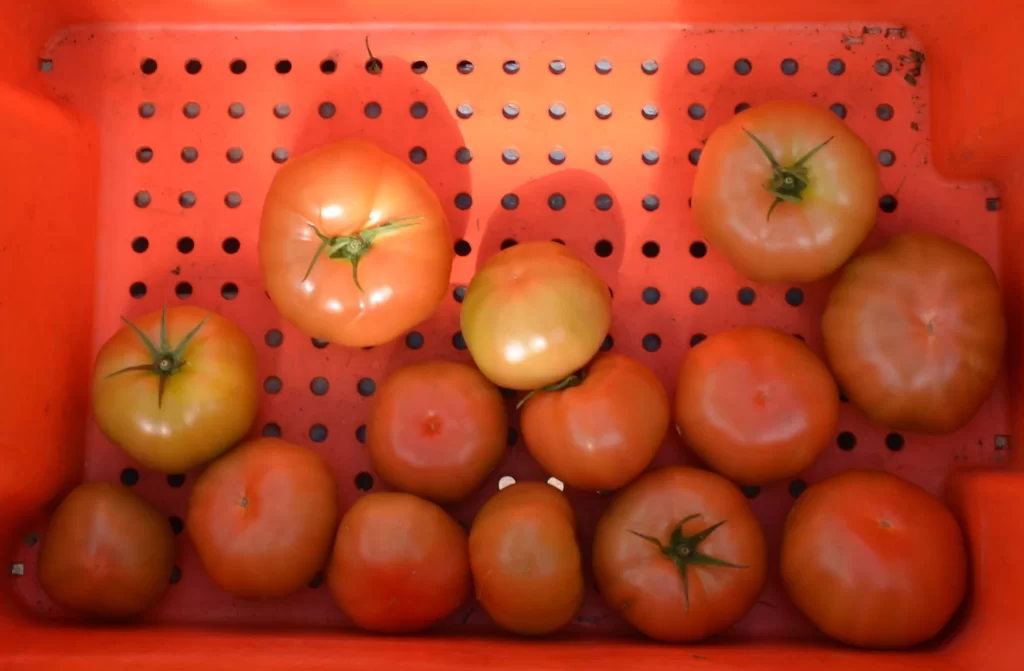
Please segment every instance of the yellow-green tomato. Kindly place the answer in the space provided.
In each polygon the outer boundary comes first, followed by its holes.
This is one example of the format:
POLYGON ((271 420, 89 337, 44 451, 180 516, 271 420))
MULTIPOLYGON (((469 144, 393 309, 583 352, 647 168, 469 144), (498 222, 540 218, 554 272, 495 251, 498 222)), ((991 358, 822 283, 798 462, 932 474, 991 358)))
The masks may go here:
POLYGON ((560 381, 586 364, 599 350, 611 324, 611 299, 608 287, 595 271, 566 246, 552 242, 533 242, 516 245, 498 253, 478 270, 469 287, 463 303, 461 325, 463 336, 475 363, 490 380, 503 387, 520 390, 533 390, 560 381))
POLYGON ((127 321, 99 350, 94 370, 92 396, 95 418, 100 429, 113 442, 147 468, 167 473, 181 473, 216 457, 244 438, 257 414, 259 387, 255 347, 243 331, 230 319, 195 307, 177 307, 147 314, 134 322, 127 321))

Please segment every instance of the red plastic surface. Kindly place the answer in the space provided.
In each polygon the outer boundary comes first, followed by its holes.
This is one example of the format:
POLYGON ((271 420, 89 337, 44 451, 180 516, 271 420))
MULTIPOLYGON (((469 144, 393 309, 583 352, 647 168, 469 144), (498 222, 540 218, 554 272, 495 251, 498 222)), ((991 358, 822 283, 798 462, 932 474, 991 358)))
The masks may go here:
MULTIPOLYGON (((828 281, 800 287, 804 302, 793 307, 788 286, 752 286, 711 248, 703 258, 690 254, 701 239, 686 204, 695 165, 689 160, 713 128, 738 106, 783 97, 846 107, 847 120, 876 152, 892 151, 896 162, 882 169, 884 193, 895 196, 866 246, 915 228, 943 233, 983 253, 1001 275, 1014 329, 1019 328, 1018 210, 999 212, 999 191, 982 176, 1003 180, 1005 194, 1020 174, 999 161, 1020 135, 991 139, 1013 117, 1008 111, 986 114, 990 93, 945 115, 932 108, 931 91, 948 104, 961 63, 901 23, 865 24, 833 10, 804 10, 814 24, 681 26, 668 3, 654 3, 637 17, 610 8, 606 23, 547 25, 574 17, 527 2, 538 23, 499 30, 494 25, 454 24, 472 18, 452 5, 423 18, 437 24, 218 26, 110 25, 120 19, 145 23, 169 16, 153 10, 113 10, 105 22, 61 30, 45 46, 32 45, 53 70, 30 76, 14 66, 0 74, 12 86, 0 99, 38 133, 28 168, 52 175, 50 192, 25 187, 15 195, 25 217, 61 235, 51 256, 7 224, 0 235, 4 250, 20 242, 24 255, 9 271, 0 270, 16 300, 1 315, 31 317, 46 335, 25 342, 23 362, 3 359, 5 374, 31 371, 30 362, 62 381, 59 395, 39 385, 4 422, 37 421, 43 446, 19 477, 0 476, 5 541, 44 531, 38 507, 76 479, 84 435, 84 478, 114 481, 133 464, 85 419, 86 376, 66 371, 89 360, 123 314, 131 317, 179 301, 212 308, 238 321, 258 345, 264 378, 279 377, 281 392, 264 394, 256 433, 276 423, 284 438, 314 447, 335 465, 345 506, 357 497, 356 475, 370 471, 358 434, 370 401, 356 390, 363 377, 378 381, 405 363, 432 357, 469 360, 455 345, 459 303, 447 298, 434 317, 417 328, 426 343, 414 351, 401 340, 372 350, 321 349, 282 321, 263 292, 254 251, 263 195, 276 167, 272 152, 286 148, 291 156, 336 138, 365 136, 399 156, 427 155, 418 168, 437 191, 453 224, 453 236, 469 243, 470 253, 455 259, 453 290, 506 240, 562 239, 596 267, 615 292, 614 348, 651 365, 669 389, 694 334, 765 323, 802 335, 819 352, 818 319, 828 291, 828 281), (49 275, 50 289, 82 299, 57 318, 41 310, 36 289, 14 283, 13 272, 35 258, 61 262, 49 275), (365 69, 365 36, 384 72, 370 75, 365 69), (913 85, 905 78, 914 68, 912 49, 928 58, 913 85), (312 378, 326 377, 331 387, 314 395, 312 378), (754 304, 741 304, 738 289, 753 288, 754 304), (734 61, 749 58, 753 71, 741 76, 734 61), (961 171, 955 179, 940 176, 935 164, 961 171), (690 301, 694 287, 707 291, 702 305, 690 301), (516 209, 502 208, 503 195, 519 197, 516 209), (886 77, 874 69, 880 58, 893 67, 886 77), (550 196, 562 194, 566 207, 553 211, 550 196), (156 73, 141 70, 143 58, 156 59, 156 73), (644 290, 657 288, 659 301, 647 305, 644 290), (152 102, 156 114, 140 117, 139 105, 152 102), (428 114, 414 118, 411 105, 424 102, 428 114), (322 119, 321 103, 333 103, 336 114, 322 119), (333 75, 320 68, 324 58, 338 62, 333 75), (793 59, 799 71, 787 76, 781 62, 793 59), (310 430, 326 427, 326 440, 314 442, 310 430), (380 104, 378 119, 366 116, 366 104, 380 104), (565 118, 551 117, 553 103, 565 105, 565 118), (231 72, 233 59, 245 59, 245 73, 231 72), (845 71, 830 74, 829 61, 841 59, 845 71), (565 163, 551 163, 549 152, 565 151, 565 163), (199 115, 188 119, 185 104, 199 103, 199 115), (185 162, 182 149, 196 148, 198 160, 185 162), (197 58, 199 74, 187 74, 186 61, 197 58), (225 240, 238 239, 238 253, 226 253, 225 240), (229 192, 242 196, 239 207, 227 207, 229 192), (468 164, 455 159, 461 147, 472 153, 468 164), (135 195, 147 191, 152 202, 144 209, 135 195), (182 207, 182 193, 195 195, 194 207, 182 207), (656 105, 656 119, 644 118, 644 105, 656 105), (892 107, 891 120, 878 116, 880 104, 892 107), (289 116, 278 119, 274 106, 289 105, 289 116), (611 196, 608 210, 597 208, 598 196, 611 196), (561 75, 548 68, 558 58, 566 65, 561 75), (468 103, 474 112, 460 119, 456 109, 468 103), (241 148, 242 160, 228 161, 228 150, 241 148), (658 71, 646 75, 642 63, 654 60, 658 71), (519 71, 507 75, 505 61, 516 61, 519 71), (473 72, 461 74, 457 65, 468 60, 473 72), (606 59, 612 71, 601 74, 597 62, 606 59)), ((685 662, 768 669, 779 663, 850 668, 866 663, 867 653, 843 651, 820 641, 772 577, 760 603, 732 633, 743 645, 684 648, 596 642, 609 636, 633 636, 592 590, 569 635, 585 643, 496 641, 488 639, 383 640, 341 637, 344 620, 322 586, 280 602, 239 602, 219 592, 205 577, 185 535, 180 536, 180 579, 148 624, 129 633, 59 628, 32 623, 64 618, 40 591, 33 572, 37 545, 12 548, 13 562, 25 565, 12 579, 0 631, 18 642, 12 662, 80 665, 118 658, 126 663, 408 664, 587 663, 591 667, 685 662), (332 633, 281 633, 261 640, 240 632, 198 630, 188 625, 328 627, 332 633)), ((1021 614, 1013 595, 1024 593, 1013 571, 1024 520, 1012 507, 1017 475, 961 475, 949 488, 971 539, 975 588, 962 622, 935 650, 871 658, 871 664, 955 668, 966 660, 1012 664, 1024 650, 1010 644, 994 660, 991 643, 1021 614)), ((959 468, 1008 466, 1018 387, 1007 380, 968 428, 949 437, 901 436, 871 425, 847 403, 839 431, 851 432, 857 445, 848 452, 835 445, 800 478, 811 483, 847 467, 885 467, 939 494, 959 468)), ((502 478, 546 479, 519 441, 475 500, 451 509, 465 523, 502 478)), ((797 483, 765 487, 751 501, 767 528, 772 556, 797 483)), ((181 487, 141 468, 137 490, 170 515, 183 517, 193 472, 181 487)), ((571 492, 585 552, 605 499, 593 493, 571 492)), ((479 608, 465 607, 443 627, 449 634, 495 634, 479 608)), ((692 10, 703 21, 771 18, 765 9, 692 10)), ((316 2, 290 8, 292 20, 339 20, 316 2)), ((676 436, 669 436, 655 464, 691 462, 676 436)), ((222 4, 184 2, 203 21, 233 16, 222 4)), ((4 447, 29 456, 28 431, 3 435, 4 447)), ((266 21, 281 7, 262 2, 244 11, 246 21, 266 21)), ((88 19, 101 3, 70 6, 67 16, 88 19)), ((929 22, 922 33, 934 37, 953 23, 929 22)), ((889 15, 882 3, 861 3, 870 16, 889 15)), ((40 39, 57 26, 32 16, 40 39)), ((370 9, 351 9, 353 19, 372 20, 370 9)), ((501 18, 497 10, 480 9, 479 21, 501 18)), ((1011 381, 1016 380, 1017 353, 1011 351, 1011 381)), ((13 114, 2 127, 15 138, 13 114)))

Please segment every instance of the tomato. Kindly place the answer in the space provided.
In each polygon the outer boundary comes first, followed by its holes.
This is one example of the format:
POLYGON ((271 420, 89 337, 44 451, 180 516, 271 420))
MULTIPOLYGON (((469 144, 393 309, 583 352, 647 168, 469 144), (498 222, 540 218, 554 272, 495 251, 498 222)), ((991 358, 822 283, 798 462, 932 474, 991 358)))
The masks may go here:
POLYGON ((388 483, 396 488, 434 501, 449 503, 461 500, 477 489, 502 459, 506 450, 508 426, 504 402, 498 389, 473 367, 464 364, 444 361, 429 361, 408 366, 399 370, 386 379, 374 396, 367 425, 366 442, 374 469, 388 483))
POLYGON ((610 490, 622 487, 642 472, 653 460, 668 430, 670 414, 668 397, 660 381, 650 370, 635 360, 621 354, 601 353, 579 374, 572 375, 552 390, 539 390, 522 403, 521 431, 529 452, 547 472, 572 487, 594 490, 610 490))
POLYGON ((532 242, 515 245, 498 253, 479 268, 467 290, 461 313, 461 330, 475 363, 488 378, 502 387, 521 390, 535 389, 560 381, 587 363, 599 350, 611 323, 611 300, 608 287, 596 272, 566 246, 552 242, 532 242))
POLYGON ((157 603, 166 592, 175 561, 175 542, 168 520, 163 514, 132 491, 118 484, 93 483, 79 485, 60 503, 40 544, 37 572, 40 584, 48 596, 59 605, 84 613, 105 618, 125 618, 141 614, 157 603))
POLYGON ((266 196, 260 226, 258 251, 264 283, 276 308, 292 324, 313 337, 353 347, 383 344, 428 317, 447 294, 453 254, 451 232, 439 200, 421 176, 403 161, 362 140, 346 140, 325 146, 291 160, 277 172, 266 196))
POLYGON ((827 359, 847 396, 875 422, 903 430, 928 433, 948 433, 963 427, 989 398, 1002 368, 1006 343, 1006 323, 999 288, 992 268, 980 255, 952 241, 933 234, 912 233, 895 236, 883 247, 858 257, 845 268, 830 295, 821 324, 827 359))
POLYGON ((92 401, 96 422, 105 436, 145 467, 167 473, 182 473, 223 453, 246 435, 257 414, 259 386, 255 348, 244 332, 229 319, 199 308, 189 307, 164 308, 161 312, 152 312, 133 322, 128 321, 100 348, 95 361, 92 389, 92 401))
POLYGON ((695 220, 710 243, 745 277, 760 282, 809 282, 823 278, 838 269, 862 243, 875 223, 880 189, 880 178, 874 155, 865 142, 832 112, 802 102, 772 101, 752 108, 735 116, 713 132, 701 154, 692 191, 692 207, 695 220))
POLYGON ((878 471, 846 471, 810 487, 800 496, 785 523, 781 552, 781 572, 785 587, 794 604, 824 633, 850 645, 875 648, 905 648, 933 638, 949 620, 966 594, 967 561, 964 537, 950 509, 926 491, 894 475, 878 471))
POLYGON ((337 487, 328 464, 314 451, 274 438, 262 438, 245 443, 213 463, 199 476, 190 495, 186 526, 197 553, 210 578, 223 589, 234 596, 258 598, 285 596, 306 586, 325 564, 338 523, 337 487))
POLYGON ((357 626, 377 633, 409 633, 427 629, 455 611, 470 594, 471 583, 466 533, 460 525, 438 506, 415 496, 403 493, 370 493, 357 500, 342 519, 326 575, 327 585, 336 603, 357 626))
POLYGON ((732 329, 710 337, 688 353, 681 366, 674 403, 674 414, 681 436, 695 454, 712 469, 736 482, 747 485, 760 485, 794 476, 812 464, 836 436, 839 418, 839 395, 837 385, 825 365, 803 342, 791 335, 764 326, 732 329))
POLYGON ((514 633, 525 635, 541 635, 554 632, 569 624, 583 603, 585 591, 580 552, 575 535, 576 527, 575 516, 567 498, 557 489, 544 483, 524 482, 508 486, 485 503, 474 520, 469 537, 470 562, 478 602, 499 626, 514 633))
POLYGON ((653 638, 668 642, 693 642, 721 632, 738 622, 755 604, 763 588, 766 573, 765 540, 762 528, 741 491, 734 484, 711 472, 674 465, 642 476, 617 496, 600 519, 595 532, 593 564, 597 585, 604 600, 638 630, 653 638))

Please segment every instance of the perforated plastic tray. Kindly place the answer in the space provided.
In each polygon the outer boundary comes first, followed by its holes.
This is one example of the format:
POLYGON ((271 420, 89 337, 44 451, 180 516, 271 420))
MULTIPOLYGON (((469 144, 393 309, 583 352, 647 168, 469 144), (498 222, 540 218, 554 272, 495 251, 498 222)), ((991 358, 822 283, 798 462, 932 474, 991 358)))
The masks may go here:
MULTIPOLYGON (((381 490, 362 445, 369 402, 376 385, 401 366, 430 357, 469 361, 458 327, 459 299, 477 267, 502 247, 517 241, 559 238, 590 262, 614 290, 614 320, 606 346, 644 361, 672 391, 681 359, 705 336, 737 325, 766 324, 790 331, 820 353, 819 318, 831 283, 766 287, 745 281, 702 239, 689 210, 689 189, 702 146, 713 128, 746 106, 777 98, 802 99, 833 110, 868 142, 881 164, 883 198, 868 249, 901 230, 931 230, 965 243, 989 259, 1005 285, 1019 269, 1001 257, 1000 192, 990 181, 942 177, 933 165, 931 89, 934 76, 928 46, 902 23, 683 25, 674 22, 488 26, 442 22, 428 24, 148 25, 87 24, 60 30, 39 51, 38 93, 61 106, 52 123, 82 123, 84 138, 39 140, 58 153, 63 141, 88 143, 65 154, 77 164, 65 178, 82 192, 95 183, 95 218, 95 277, 79 278, 92 330, 78 350, 90 358, 126 314, 130 317, 178 303, 206 306, 237 320, 258 346, 264 391, 255 434, 276 435, 318 450, 335 467, 344 507, 365 492, 381 490), (444 202, 456 242, 451 294, 431 319, 391 344, 362 351, 314 342, 280 319, 263 289, 255 253, 262 198, 279 163, 335 138, 367 137, 417 167, 444 202), (384 69, 368 72, 366 40, 384 69)), ((742 646, 690 648, 684 655, 665 648, 616 648, 586 662, 592 667, 643 654, 651 661, 720 659, 749 668, 782 660, 864 659, 865 653, 831 651, 786 599, 776 576, 775 557, 783 518, 806 484, 851 467, 886 468, 941 495, 948 475, 962 467, 998 469, 1010 464, 1011 399, 1005 379, 974 421, 956 435, 933 437, 887 432, 844 402, 836 442, 798 480, 745 490, 768 533, 771 578, 759 603, 729 636, 742 646), (806 647, 778 647, 788 639, 806 647)), ((193 652, 269 646, 259 661, 314 663, 328 648, 321 634, 279 634, 260 643, 228 631, 200 634, 197 627, 347 628, 321 581, 288 600, 255 602, 232 599, 210 583, 183 533, 174 586, 146 626, 163 626, 118 649, 127 659, 169 664, 170 640, 193 652)), ((144 470, 107 442, 84 412, 85 385, 63 401, 66 440, 83 442, 84 479, 125 482, 163 510, 179 533, 195 472, 167 477, 144 470)), ((18 530, 10 595, 19 611, 10 632, 34 619, 61 622, 68 616, 50 602, 35 580, 36 541, 46 525, 28 504, 5 528, 18 530)), ((586 604, 559 644, 486 643, 520 660, 579 659, 573 639, 637 638, 591 588, 586 604)), ((450 512, 465 524, 502 479, 546 480, 512 427, 508 455, 479 494, 450 512)), ((598 493, 567 490, 580 519, 580 541, 587 563, 593 527, 608 500, 598 493)), ((495 635, 498 631, 481 610, 467 603, 440 628, 448 634, 495 635)), ((442 639, 408 643, 432 665, 444 650, 473 657, 482 643, 442 639)), ((93 661, 104 655, 69 628, 40 630, 93 661)), ((394 651, 365 639, 345 639, 357 652, 351 661, 382 664, 394 651)), ((694 461, 674 432, 664 444, 653 466, 694 461)), ((47 658, 26 634, 22 662, 47 658)), ((73 464, 51 489, 78 478, 73 464)), ((90 218, 65 201, 66 217, 90 218)), ((954 645, 961 634, 945 638, 938 650, 954 645)), ((927 664, 921 652, 904 658, 927 664)))

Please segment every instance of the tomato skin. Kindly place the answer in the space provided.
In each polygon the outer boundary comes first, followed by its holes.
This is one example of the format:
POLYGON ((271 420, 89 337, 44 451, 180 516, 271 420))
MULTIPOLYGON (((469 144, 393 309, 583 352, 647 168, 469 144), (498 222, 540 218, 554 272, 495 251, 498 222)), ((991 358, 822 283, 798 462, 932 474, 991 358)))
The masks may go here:
POLYGON ((261 220, 258 250, 263 278, 274 305, 286 319, 308 335, 354 348, 383 344, 428 317, 447 294, 453 256, 451 232, 440 202, 423 178, 401 160, 362 140, 345 140, 321 147, 292 160, 278 170, 267 194, 261 220), (358 263, 359 290, 354 281, 352 265, 348 260, 328 258, 325 252, 309 272, 309 267, 322 243, 311 224, 326 236, 349 236, 407 217, 419 217, 410 226, 379 235, 358 263))
POLYGON ((781 573, 785 587, 794 604, 825 634, 850 645, 874 648, 905 648, 931 639, 945 626, 964 598, 967 579, 967 559, 963 533, 949 508, 926 491, 894 475, 879 471, 847 471, 811 486, 800 496, 785 523, 781 552, 781 573))
MULTIPOLYGON (((96 358, 92 386, 92 400, 95 419, 105 436, 145 467, 165 473, 182 473, 216 457, 244 438, 255 419, 258 409, 259 381, 255 348, 245 333, 230 319, 199 308, 184 306, 168 308, 166 312, 168 342, 173 346, 180 342, 203 320, 208 319, 181 353, 186 365, 167 379, 162 401, 158 399, 159 376, 149 372, 128 372, 112 375, 123 368, 153 363, 153 358, 140 337, 125 324, 101 346, 96 358)), ((161 312, 156 311, 133 321, 155 343, 159 342, 161 312)))
POLYGON ((501 251, 480 267, 468 287, 461 313, 461 329, 468 348, 476 364, 488 379, 503 387, 520 390, 532 390, 560 381, 586 364, 599 350, 611 324, 611 299, 607 285, 596 272, 565 245, 546 241, 519 244, 501 251))
POLYGON ((667 642, 694 642, 722 632, 738 622, 754 606, 762 590, 766 572, 766 551, 763 531, 741 490, 721 476, 694 468, 671 466, 646 474, 618 494, 599 521, 595 532, 593 562, 596 583, 604 600, 638 630, 655 639, 667 642), (689 536, 726 519, 698 548, 702 554, 747 568, 691 565, 687 567, 689 579, 689 609, 687 613, 683 581, 677 565, 653 544, 635 534, 649 535, 666 544, 683 519, 697 514, 701 516, 683 525, 683 532, 689 536))
POLYGON ((1006 344, 1006 323, 999 289, 993 269, 980 255, 946 238, 926 233, 909 233, 893 237, 885 246, 854 259, 844 270, 830 294, 821 324, 827 359, 845 393, 872 421, 902 430, 929 433, 949 433, 967 424, 989 397, 1002 369, 1006 344))
POLYGON ((580 553, 575 534, 576 527, 575 516, 567 498, 560 491, 545 483, 521 482, 508 486, 486 502, 475 517, 469 536, 470 563, 478 601, 496 624, 510 632, 522 635, 542 635, 554 632, 569 624, 582 605, 585 593, 580 553))
POLYGON ((371 461, 376 472, 393 487, 436 502, 449 503, 459 501, 478 489, 505 455, 509 425, 504 402, 498 389, 473 367, 459 363, 444 361, 429 361, 404 367, 388 377, 374 396, 367 425, 366 441, 371 461))
POLYGON ((818 280, 839 269, 865 239, 876 221, 880 184, 879 169, 869 146, 832 112, 800 101, 771 101, 746 110, 714 130, 702 152, 693 184, 692 203, 694 218, 712 247, 722 253, 739 273, 758 282, 808 282, 818 280), (807 161, 809 184, 799 205, 782 201, 768 218, 767 214, 775 198, 764 186, 772 176, 772 167, 764 153, 745 131, 751 132, 765 144, 782 166, 790 166, 827 139, 834 138, 807 161))
POLYGON ((638 362, 621 354, 601 353, 586 367, 582 384, 557 391, 537 391, 521 408, 521 429, 524 441, 530 453, 547 472, 573 487, 592 490, 612 490, 624 486, 642 472, 653 460, 667 433, 670 419, 669 399, 662 384, 652 371, 638 362))
POLYGON ((674 400, 674 415, 682 437, 694 453, 713 470, 740 484, 762 485, 794 476, 812 464, 835 438, 839 420, 839 397, 837 385, 824 363, 802 342, 793 336, 771 328, 746 327, 731 329, 710 337, 688 353, 682 364, 674 400))
POLYGON ((337 486, 328 464, 314 451, 274 438, 262 438, 247 442, 214 462, 197 479, 189 499, 186 528, 209 577, 225 591, 237 597, 264 598, 285 596, 305 587, 326 562, 338 523, 337 486))
POLYGON ((343 517, 326 574, 327 585, 336 603, 356 625, 366 630, 381 633, 411 633, 429 628, 456 610, 470 594, 471 584, 466 531, 440 507, 410 494, 389 492, 368 494, 360 498, 343 517))
POLYGON ((161 512, 124 486, 108 483, 80 484, 61 502, 41 540, 37 572, 41 587, 56 603, 79 612, 103 618, 127 618, 141 614, 157 603, 167 591, 175 560, 175 542, 168 520, 161 512))

